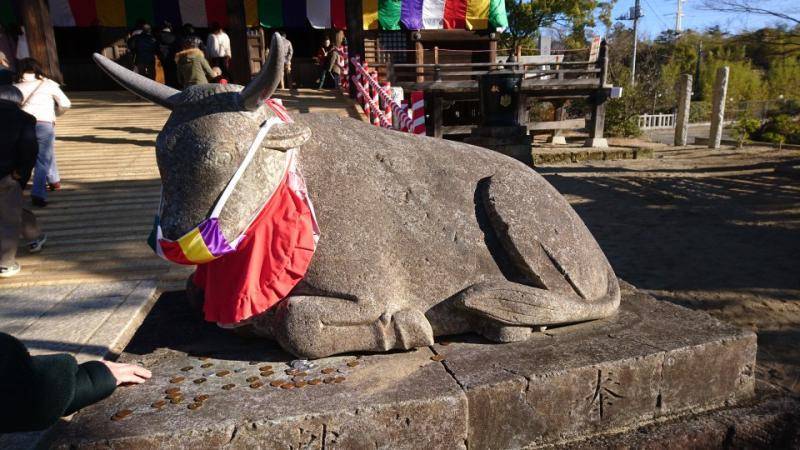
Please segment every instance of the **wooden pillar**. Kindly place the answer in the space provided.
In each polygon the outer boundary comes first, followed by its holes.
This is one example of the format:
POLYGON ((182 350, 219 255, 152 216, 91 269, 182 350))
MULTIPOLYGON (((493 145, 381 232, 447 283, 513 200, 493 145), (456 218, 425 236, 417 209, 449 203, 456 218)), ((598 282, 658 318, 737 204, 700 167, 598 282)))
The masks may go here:
MULTIPOLYGON (((493 63, 497 63, 497 33, 490 33, 489 38, 490 38, 489 45, 489 61, 487 62, 493 63)), ((495 67, 491 65, 490 70, 496 69, 495 67)))
MULTIPOLYGON (((361 0, 345 0, 345 5, 347 25, 346 35, 347 39, 349 58, 356 56, 360 56, 364 61, 364 40, 362 10, 362 4, 361 0)), ((349 93, 351 98, 355 98, 357 91, 354 82, 349 83, 349 93)), ((349 72, 350 75, 358 73, 350 61, 347 61, 349 72)))
MULTIPOLYGON (((415 46, 415 64, 420 65, 424 64, 424 48, 421 39, 421 33, 417 32, 412 33, 412 38, 414 42, 415 46)), ((416 67, 416 82, 420 83, 424 82, 424 67, 416 67)))
POLYGON ((443 134, 443 98, 439 95, 433 95, 433 108, 431 114, 431 123, 432 121, 431 134, 428 135, 438 138, 442 138, 443 134))
MULTIPOLYGON (((229 70, 235 83, 245 85, 251 80, 251 73, 249 49, 244 1, 242 0, 227 0, 228 26, 227 33, 230 38, 232 55, 229 70)), ((265 44, 269 47, 269 41, 265 44)))
POLYGON ((63 84, 63 77, 60 69, 54 33, 48 7, 45 0, 13 0, 20 15, 21 21, 24 26, 31 57, 39 61, 48 77, 63 84))
POLYGON ((591 98, 592 104, 592 117, 589 126, 589 136, 584 145, 585 147, 608 148, 607 140, 603 137, 604 129, 605 106, 607 99, 607 95, 605 89, 608 73, 608 48, 604 39, 600 44, 599 56, 597 64, 601 70, 600 73, 599 88, 591 98))

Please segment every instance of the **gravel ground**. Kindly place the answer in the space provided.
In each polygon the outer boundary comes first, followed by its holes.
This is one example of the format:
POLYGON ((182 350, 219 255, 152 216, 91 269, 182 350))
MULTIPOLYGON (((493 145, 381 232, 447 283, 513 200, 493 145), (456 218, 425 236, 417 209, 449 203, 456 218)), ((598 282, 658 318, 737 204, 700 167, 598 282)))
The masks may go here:
POLYGON ((659 298, 709 313, 715 317, 755 331, 758 335, 758 379, 800 395, 800 180, 774 173, 775 165, 800 162, 800 152, 759 147, 710 149, 699 147, 674 148, 661 146, 656 148, 654 159, 587 162, 580 164, 552 165, 536 168, 569 199, 602 246, 619 276, 659 298))

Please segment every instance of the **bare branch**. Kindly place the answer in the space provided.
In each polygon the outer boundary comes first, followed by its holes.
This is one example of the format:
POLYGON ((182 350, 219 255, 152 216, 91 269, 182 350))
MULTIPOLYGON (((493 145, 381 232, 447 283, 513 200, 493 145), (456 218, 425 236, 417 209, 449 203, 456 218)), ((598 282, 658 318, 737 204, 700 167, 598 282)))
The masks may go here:
POLYGON ((706 10, 739 14, 751 14, 769 16, 796 24, 800 26, 800 12, 789 10, 781 10, 779 6, 770 10, 765 4, 769 4, 769 0, 705 0, 701 8, 706 10))

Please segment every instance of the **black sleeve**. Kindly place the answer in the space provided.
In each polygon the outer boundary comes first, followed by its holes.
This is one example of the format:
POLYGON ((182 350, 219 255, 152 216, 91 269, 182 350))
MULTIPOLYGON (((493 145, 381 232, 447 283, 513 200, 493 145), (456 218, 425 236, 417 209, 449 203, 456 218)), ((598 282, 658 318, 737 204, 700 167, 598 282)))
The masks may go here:
POLYGON ((15 169, 20 176, 19 184, 24 188, 30 178, 32 171, 37 159, 38 151, 38 142, 36 137, 35 124, 35 119, 29 116, 24 120, 17 145, 16 159, 15 164, 15 169))
POLYGON ((75 388, 75 392, 72 401, 63 414, 68 416, 82 408, 97 402, 111 395, 116 388, 116 380, 107 366, 99 361, 91 361, 79 365, 76 373, 75 388))

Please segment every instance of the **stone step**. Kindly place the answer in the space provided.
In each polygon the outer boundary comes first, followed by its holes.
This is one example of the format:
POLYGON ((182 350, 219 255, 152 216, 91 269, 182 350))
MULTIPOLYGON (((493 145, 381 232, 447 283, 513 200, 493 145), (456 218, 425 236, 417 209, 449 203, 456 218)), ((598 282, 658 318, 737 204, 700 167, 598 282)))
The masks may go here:
POLYGON ((456 449, 515 448, 552 444, 626 429, 738 403, 754 396, 755 335, 716 320, 705 314, 656 300, 624 284, 620 313, 608 319, 543 331, 524 343, 492 344, 472 335, 450 337, 432 346, 411 351, 361 356, 354 368, 347 365, 355 355, 319 359, 307 378, 324 378, 319 369, 332 366, 345 381, 286 390, 268 385, 251 389, 245 379, 258 375, 258 366, 271 364, 275 373, 261 380, 285 379, 286 364, 294 358, 266 340, 245 339, 202 323, 187 308, 182 294, 163 295, 120 359, 140 362, 152 370, 155 377, 142 387, 119 389, 110 399, 83 410, 54 434, 56 448, 124 447, 129 448, 206 448, 226 446, 241 448, 361 448, 456 449), (165 388, 180 386, 185 400, 156 410, 149 405, 163 397, 165 388), (198 409, 188 409, 191 399, 200 393, 211 396, 198 409), (112 421, 110 417, 123 408, 133 412, 123 420, 112 421), (230 370, 231 374, 220 378, 211 371, 230 370), (169 380, 182 375, 188 379, 177 385, 169 380), (208 380, 200 385, 190 382, 202 376, 208 380), (212 369, 199 368, 202 363, 213 363, 212 369), (235 385, 230 391, 221 389, 226 383, 235 385), (444 361, 431 359, 440 354, 444 361))
POLYGON ((566 148, 558 146, 533 147, 533 162, 534 166, 547 164, 566 163, 574 163, 583 161, 598 160, 641 159, 653 158, 653 149, 646 147, 612 147, 601 149, 576 147, 578 148, 566 148))

